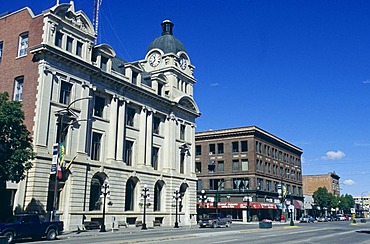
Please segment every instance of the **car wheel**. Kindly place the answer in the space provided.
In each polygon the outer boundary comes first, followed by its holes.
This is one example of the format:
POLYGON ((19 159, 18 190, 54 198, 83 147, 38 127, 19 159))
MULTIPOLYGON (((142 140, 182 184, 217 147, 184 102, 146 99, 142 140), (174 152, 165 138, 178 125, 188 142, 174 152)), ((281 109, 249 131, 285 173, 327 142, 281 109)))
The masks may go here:
POLYGON ((226 225, 226 227, 230 227, 230 222, 227 222, 226 225))
POLYGON ((8 238, 8 244, 10 244, 14 242, 14 233, 10 231, 6 232, 2 235, 8 238))
POLYGON ((49 229, 47 233, 46 237, 48 240, 52 240, 56 239, 57 233, 56 235, 56 230, 54 229, 49 229))

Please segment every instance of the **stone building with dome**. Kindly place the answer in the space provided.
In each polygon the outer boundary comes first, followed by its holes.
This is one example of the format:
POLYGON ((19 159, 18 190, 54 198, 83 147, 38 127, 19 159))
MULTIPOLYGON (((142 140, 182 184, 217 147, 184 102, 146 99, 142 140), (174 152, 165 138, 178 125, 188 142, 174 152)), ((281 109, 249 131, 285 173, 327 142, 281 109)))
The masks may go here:
POLYGON ((136 224, 145 221, 148 227, 156 223, 172 227, 177 219, 173 193, 178 190, 178 217, 182 225, 195 224, 196 206, 196 179, 194 158, 195 148, 195 119, 201 114, 193 98, 193 88, 196 81, 193 75, 194 67, 183 44, 173 35, 174 24, 168 20, 162 22, 162 35, 152 41, 144 58, 131 63, 117 56, 113 48, 107 44, 94 44, 96 36, 91 22, 83 11, 75 11, 72 0, 70 4, 59 4, 36 16, 28 7, 0 17, 0 74, 0 92, 7 91, 12 99, 21 101, 26 115, 26 125, 32 133, 35 156, 32 169, 28 171, 25 180, 17 184, 9 182, 7 190, 10 205, 6 207, 15 212, 35 212, 64 221, 65 230, 84 229, 84 224, 94 222, 103 223, 103 213, 105 209, 105 225, 110 229, 114 223, 136 224), (149 196, 145 198, 146 218, 143 219, 144 202, 143 195, 145 187, 149 196))

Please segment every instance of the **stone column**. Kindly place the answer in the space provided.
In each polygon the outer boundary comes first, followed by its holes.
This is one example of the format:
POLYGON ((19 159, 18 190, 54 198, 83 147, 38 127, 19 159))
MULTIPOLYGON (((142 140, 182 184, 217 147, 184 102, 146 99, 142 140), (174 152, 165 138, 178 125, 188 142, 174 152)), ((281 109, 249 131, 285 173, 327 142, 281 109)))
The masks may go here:
POLYGON ((139 137, 137 143, 136 152, 135 152, 137 160, 136 163, 138 166, 141 165, 146 165, 147 149, 146 140, 147 142, 147 115, 148 111, 147 107, 143 106, 139 115, 139 137))
POLYGON ((117 132, 117 127, 118 99, 117 97, 113 96, 111 100, 110 118, 109 129, 106 143, 107 147, 107 160, 110 161, 114 161, 116 158, 116 152, 117 132))
POLYGON ((117 141, 117 145, 116 160, 119 162, 124 162, 124 152, 125 140, 126 120, 126 107, 127 101, 120 99, 119 103, 118 112, 118 120, 117 141))

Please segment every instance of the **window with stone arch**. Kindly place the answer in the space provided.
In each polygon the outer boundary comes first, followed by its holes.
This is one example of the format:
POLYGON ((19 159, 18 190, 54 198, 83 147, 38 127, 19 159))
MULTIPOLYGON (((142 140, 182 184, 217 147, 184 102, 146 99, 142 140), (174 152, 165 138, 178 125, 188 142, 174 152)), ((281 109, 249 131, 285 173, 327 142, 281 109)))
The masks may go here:
POLYGON ((100 197, 101 195, 101 189, 104 182, 106 178, 107 178, 105 174, 99 172, 94 175, 91 180, 90 194, 89 211, 99 210, 101 209, 102 201, 100 197))
POLYGON ((165 183, 161 180, 159 181, 157 181, 154 187, 154 206, 153 211, 161 211, 161 207, 162 203, 161 198, 162 200, 162 192, 164 184, 165 183))
POLYGON ((127 181, 126 185, 125 198, 125 211, 133 211, 135 208, 136 200, 135 202, 136 191, 136 187, 138 182, 138 178, 134 177, 130 177, 127 181))

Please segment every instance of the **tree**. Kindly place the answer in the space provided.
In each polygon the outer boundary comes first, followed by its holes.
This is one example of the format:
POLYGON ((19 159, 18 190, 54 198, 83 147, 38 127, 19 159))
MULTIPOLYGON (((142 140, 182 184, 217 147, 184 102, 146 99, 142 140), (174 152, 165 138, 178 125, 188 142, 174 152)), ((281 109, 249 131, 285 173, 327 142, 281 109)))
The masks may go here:
POLYGON ((353 208, 355 204, 355 202, 352 196, 353 195, 346 194, 345 195, 341 195, 339 198, 339 208, 345 212, 345 213, 349 213, 351 212, 351 208, 353 208))
POLYGON ((333 204, 334 200, 334 196, 332 194, 328 193, 328 191, 326 187, 320 187, 314 192, 313 196, 315 204, 319 205, 322 212, 324 208, 330 209, 333 204))
POLYGON ((31 168, 32 164, 30 161, 34 156, 32 144, 32 139, 29 132, 23 122, 25 117, 20 101, 10 101, 8 93, 0 93, 0 189, 5 187, 6 181, 13 181, 17 183, 25 178, 25 172, 31 168))

